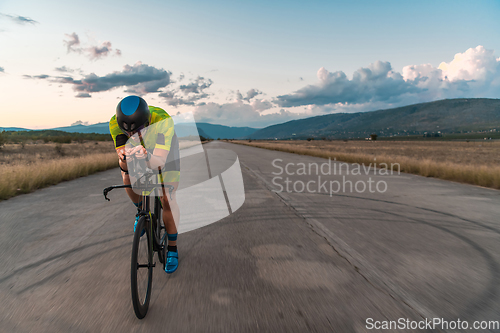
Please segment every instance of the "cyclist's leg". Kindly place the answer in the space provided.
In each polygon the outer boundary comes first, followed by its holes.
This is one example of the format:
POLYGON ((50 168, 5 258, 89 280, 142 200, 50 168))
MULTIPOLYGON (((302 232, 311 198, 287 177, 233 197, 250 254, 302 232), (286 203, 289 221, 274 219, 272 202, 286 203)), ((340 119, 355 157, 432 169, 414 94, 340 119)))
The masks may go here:
MULTIPOLYGON (((164 193, 160 197, 163 208, 163 221, 168 235, 169 234, 176 234, 180 216, 180 212, 178 204, 176 200, 176 191, 178 187, 179 182, 166 182, 163 184, 174 186, 174 189, 172 193, 171 198, 169 192, 167 188, 164 189, 164 193)), ((169 245, 175 246, 177 241, 169 241, 169 245)))
MULTIPOLYGON (((129 188, 125 188, 126 192, 134 204, 136 204, 140 203, 141 199, 141 196, 134 192, 133 189, 129 188)), ((123 171, 121 171, 121 173, 124 185, 129 185, 131 184, 129 174, 123 171)))
MULTIPOLYGON (((127 188, 125 189, 129 197, 137 208, 139 209, 140 204, 142 199, 141 196, 136 193, 131 188, 127 188)), ((131 184, 129 175, 126 171, 125 173, 123 170, 121 172, 123 180, 124 185, 129 185, 131 184)), ((134 228, 134 234, 136 230, 136 229, 139 219, 139 210, 135 217, 134 228)), ((145 232, 144 228, 141 233, 141 236, 143 236, 145 232)))
POLYGON ((163 208, 163 221, 167 232, 168 244, 166 251, 165 272, 170 274, 176 271, 178 267, 177 233, 177 227, 179 220, 180 213, 176 198, 176 190, 178 186, 178 182, 164 182, 164 184, 174 186, 174 190, 171 196, 165 188, 163 194, 160 198, 163 208))
MULTIPOLYGON (((159 182, 165 185, 170 185, 175 187, 172 193, 172 199, 168 193, 168 189, 164 188, 163 194, 161 198, 164 210, 163 219, 167 232, 167 234, 177 234, 177 227, 179 223, 180 213, 176 198, 176 192, 180 179, 180 163, 179 142, 176 134, 174 133, 171 144, 171 149, 168 154, 163 174, 159 175, 159 182)), ((169 245, 175 246, 177 242, 170 240, 169 245)))

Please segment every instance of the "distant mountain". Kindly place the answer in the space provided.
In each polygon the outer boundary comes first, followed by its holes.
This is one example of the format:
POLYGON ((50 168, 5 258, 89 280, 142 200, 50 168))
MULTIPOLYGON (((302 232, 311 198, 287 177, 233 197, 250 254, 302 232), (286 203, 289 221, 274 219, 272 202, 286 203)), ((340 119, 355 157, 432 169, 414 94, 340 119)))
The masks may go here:
POLYGON ((107 122, 101 122, 103 123, 99 123, 90 125, 80 125, 82 124, 63 127, 53 128, 53 130, 58 130, 67 132, 72 133, 92 133, 105 134, 109 134, 109 123, 107 122))
MULTIPOLYGON (((207 123, 199 123, 193 124, 181 123, 174 126, 178 137, 184 137, 192 135, 198 135, 208 138, 216 139, 219 138, 244 138, 259 129, 247 127, 232 127, 207 123)), ((53 128, 51 129, 72 133, 88 133, 109 134, 109 122, 103 122, 91 125, 83 125, 81 124, 63 127, 53 128)), ((28 129, 11 127, 1 128, 0 126, 0 130, 13 131, 19 131, 26 130, 28 129)))
POLYGON ((21 128, 13 127, 0 127, 0 131, 30 131, 30 129, 21 128))
MULTIPOLYGON (((181 123, 174 126, 178 136, 181 137, 200 134, 198 135, 213 139, 222 138, 242 138, 254 133, 257 129, 246 127, 231 127, 220 125, 216 125, 208 123, 196 123, 196 127, 185 123, 181 123)), ((101 123, 90 125, 77 125, 65 127, 54 128, 54 130, 59 130, 68 132, 91 133, 98 133, 105 134, 109 133, 108 122, 101 123)))
POLYGON ((197 124, 189 123, 181 123, 175 125, 175 131, 178 137, 183 138, 181 137, 194 136, 202 136, 206 138, 208 138, 207 134, 202 130, 195 125, 197 124))
POLYGON ((366 112, 332 114, 291 121, 284 123, 267 127, 257 131, 247 137, 253 139, 296 138, 301 139, 310 137, 343 138, 351 138, 366 137, 373 133, 383 136, 415 134, 421 134, 425 132, 435 132, 439 131, 443 133, 473 131, 495 129, 500 130, 500 99, 451 99, 413 105, 391 109, 366 112))
POLYGON ((232 127, 207 123, 197 123, 197 127, 203 132, 210 138, 215 139, 219 138, 224 139, 235 139, 244 138, 254 133, 259 129, 247 127, 232 127))

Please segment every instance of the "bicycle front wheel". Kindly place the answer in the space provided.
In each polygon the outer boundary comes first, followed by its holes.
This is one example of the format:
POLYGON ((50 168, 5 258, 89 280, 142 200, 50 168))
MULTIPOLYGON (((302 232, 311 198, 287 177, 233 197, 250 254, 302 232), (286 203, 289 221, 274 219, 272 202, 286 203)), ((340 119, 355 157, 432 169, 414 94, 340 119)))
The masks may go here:
POLYGON ((153 260, 152 241, 150 238, 150 233, 147 221, 145 216, 142 216, 138 222, 134 236, 131 260, 131 286, 133 307, 137 318, 142 319, 146 316, 148 310, 150 299, 152 286, 153 260), (145 229, 145 234, 141 237, 142 230, 145 229))

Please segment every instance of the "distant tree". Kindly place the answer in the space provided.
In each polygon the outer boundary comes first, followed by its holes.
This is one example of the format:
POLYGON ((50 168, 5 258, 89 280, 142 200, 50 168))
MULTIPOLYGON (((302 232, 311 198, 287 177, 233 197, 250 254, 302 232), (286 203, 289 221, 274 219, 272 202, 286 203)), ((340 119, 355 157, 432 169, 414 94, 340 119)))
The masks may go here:
POLYGON ((377 139, 378 135, 376 134, 371 134, 370 137, 372 141, 378 140, 377 139))
POLYGON ((4 131, 0 133, 0 149, 7 141, 6 132, 4 129, 4 131))
POLYGON ((64 156, 65 154, 65 152, 64 151, 61 143, 57 143, 55 147, 55 149, 56 153, 60 156, 64 156))

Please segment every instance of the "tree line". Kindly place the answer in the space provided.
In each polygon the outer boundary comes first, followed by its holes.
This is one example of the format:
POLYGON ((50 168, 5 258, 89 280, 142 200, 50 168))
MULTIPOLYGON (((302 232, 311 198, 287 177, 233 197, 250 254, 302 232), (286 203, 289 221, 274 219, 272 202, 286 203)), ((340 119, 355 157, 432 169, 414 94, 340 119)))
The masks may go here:
POLYGON ((6 143, 25 143, 28 141, 37 141, 41 140, 45 143, 51 142, 60 143, 70 143, 74 141, 78 142, 89 141, 112 141, 110 134, 86 133, 71 133, 55 130, 36 130, 34 131, 6 131, 0 132, 0 146, 6 143))

